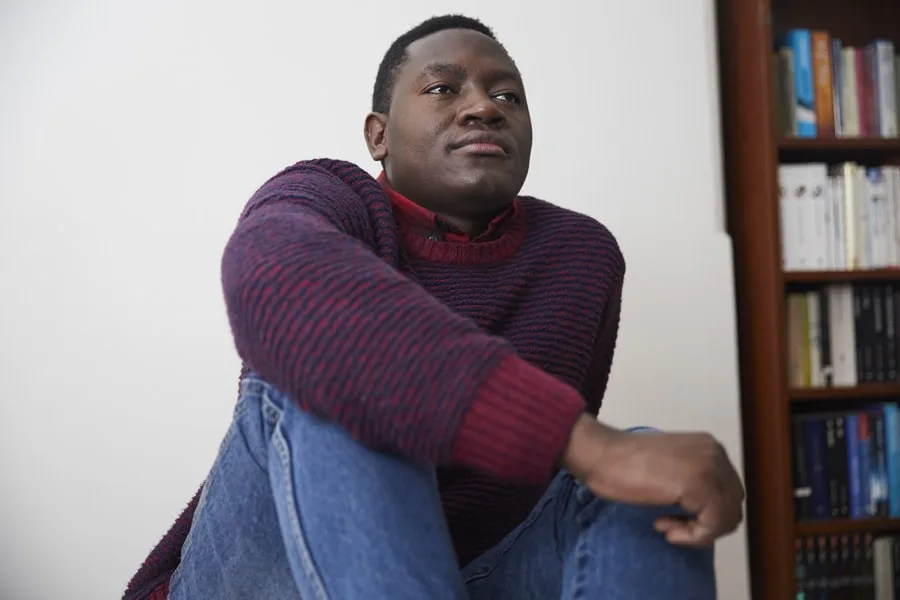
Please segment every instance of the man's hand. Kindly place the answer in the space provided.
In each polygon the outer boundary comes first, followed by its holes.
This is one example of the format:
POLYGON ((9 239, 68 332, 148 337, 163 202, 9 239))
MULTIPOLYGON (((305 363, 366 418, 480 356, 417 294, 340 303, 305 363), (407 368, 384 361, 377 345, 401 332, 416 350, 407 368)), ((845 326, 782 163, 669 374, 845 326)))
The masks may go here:
POLYGON ((744 488, 723 447, 711 436, 701 433, 628 433, 603 425, 589 414, 581 416, 572 431, 568 446, 562 459, 563 466, 598 497, 623 503, 649 505, 677 505, 693 516, 689 519, 661 518, 654 526, 672 543, 688 545, 711 545, 717 538, 735 530, 743 518, 744 488))

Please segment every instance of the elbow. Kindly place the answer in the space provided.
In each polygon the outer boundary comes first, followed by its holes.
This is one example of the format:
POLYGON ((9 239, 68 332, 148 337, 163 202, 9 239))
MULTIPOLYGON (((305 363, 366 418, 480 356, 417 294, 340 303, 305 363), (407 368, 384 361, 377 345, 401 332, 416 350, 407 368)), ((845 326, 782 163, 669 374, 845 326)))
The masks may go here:
POLYGON ((260 292, 263 288, 264 267, 259 260, 253 260, 251 251, 243 244, 239 235, 234 235, 227 243, 221 259, 221 281, 223 297, 229 324, 237 352, 242 360, 253 365, 254 330, 256 330, 255 315, 259 313, 258 303, 263 296, 260 292))

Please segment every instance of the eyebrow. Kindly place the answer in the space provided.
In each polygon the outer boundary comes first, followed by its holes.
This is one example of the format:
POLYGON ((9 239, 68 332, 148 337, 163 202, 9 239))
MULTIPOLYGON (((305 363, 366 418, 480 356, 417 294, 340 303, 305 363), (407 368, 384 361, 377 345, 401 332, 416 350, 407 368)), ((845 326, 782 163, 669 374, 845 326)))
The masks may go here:
MULTIPOLYGON (((447 63, 437 62, 426 65, 423 69, 420 77, 433 76, 439 76, 450 77, 458 79, 465 79, 469 76, 466 69, 460 65, 452 63, 447 63)), ((516 82, 520 87, 522 84, 521 77, 517 71, 508 69, 492 69, 485 74, 487 78, 494 81, 509 80, 516 82)))

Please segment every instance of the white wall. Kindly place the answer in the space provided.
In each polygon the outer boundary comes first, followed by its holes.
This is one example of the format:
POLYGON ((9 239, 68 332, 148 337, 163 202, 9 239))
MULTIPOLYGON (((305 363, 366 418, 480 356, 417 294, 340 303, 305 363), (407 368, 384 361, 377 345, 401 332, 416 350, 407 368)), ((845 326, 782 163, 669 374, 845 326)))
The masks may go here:
MULTIPOLYGON (((8 0, 0 5, 0 453, 0 598, 5 600, 114 598, 192 494, 212 460, 235 398, 238 365, 226 324, 219 284, 220 251, 247 197, 267 177, 294 160, 324 155, 356 160, 376 173, 363 144, 362 126, 378 61, 392 38, 424 17, 451 11, 477 16, 493 26, 525 73, 536 131, 536 145, 526 191, 599 217, 618 235, 629 266, 620 341, 603 417, 615 423, 712 430, 741 464, 730 249, 722 220, 712 0, 636 0, 630 3, 567 2, 564 7, 516 2, 382 0, 371 4, 266 0, 256 4, 169 0, 150 2, 8 0)), ((723 599, 747 598, 744 531, 721 543, 718 560, 723 599)))

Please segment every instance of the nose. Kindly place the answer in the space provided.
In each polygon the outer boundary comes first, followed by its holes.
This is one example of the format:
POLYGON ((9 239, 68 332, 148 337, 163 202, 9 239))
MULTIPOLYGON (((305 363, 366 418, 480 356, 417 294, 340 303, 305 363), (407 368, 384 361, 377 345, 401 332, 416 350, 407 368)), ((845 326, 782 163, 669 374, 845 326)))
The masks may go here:
POLYGON ((478 123, 493 126, 502 125, 506 120, 505 114, 498 105, 497 101, 484 91, 472 91, 466 99, 458 113, 457 117, 460 125, 466 126, 478 123))

